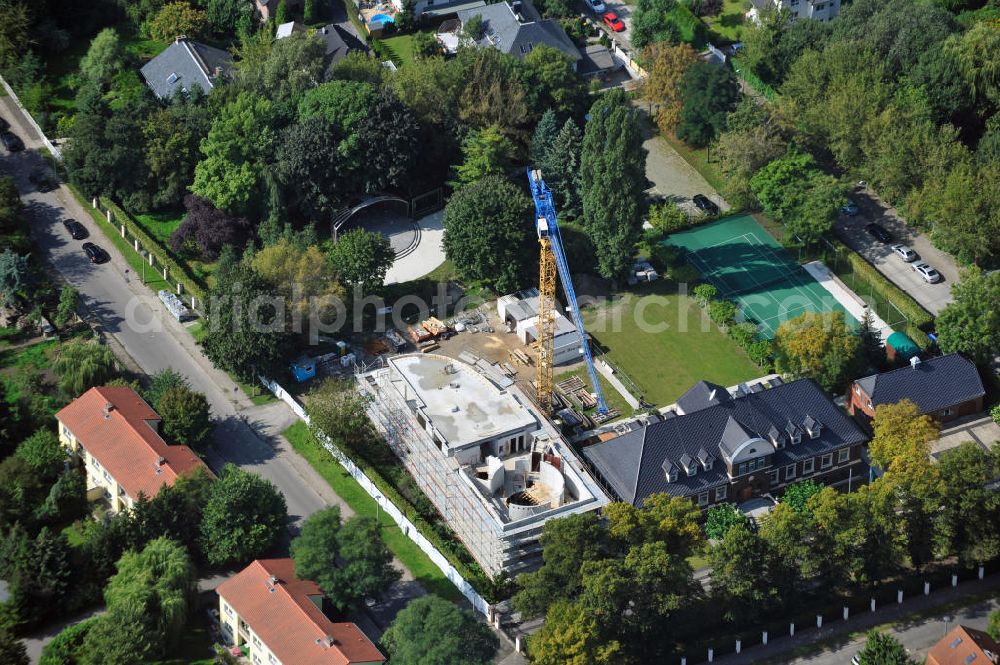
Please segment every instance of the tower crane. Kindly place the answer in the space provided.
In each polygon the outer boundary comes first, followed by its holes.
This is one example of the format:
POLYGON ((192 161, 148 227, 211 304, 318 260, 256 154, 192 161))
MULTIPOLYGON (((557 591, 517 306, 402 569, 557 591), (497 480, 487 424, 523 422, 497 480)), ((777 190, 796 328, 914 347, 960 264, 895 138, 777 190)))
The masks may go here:
POLYGON ((538 332, 538 368, 536 382, 538 403, 546 410, 550 410, 552 405, 555 322, 554 314, 557 271, 561 281, 571 320, 575 325, 593 389, 596 395, 598 414, 605 415, 608 409, 598 377, 582 321, 577 300, 564 250, 551 190, 546 186, 540 171, 529 167, 527 173, 536 211, 536 227, 540 248, 538 332))

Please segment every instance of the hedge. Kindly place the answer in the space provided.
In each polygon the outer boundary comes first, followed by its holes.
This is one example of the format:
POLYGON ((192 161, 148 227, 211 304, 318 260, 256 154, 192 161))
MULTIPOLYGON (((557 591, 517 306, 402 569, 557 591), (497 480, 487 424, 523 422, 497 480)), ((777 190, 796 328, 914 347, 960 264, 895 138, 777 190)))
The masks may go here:
POLYGON ((190 271, 189 267, 173 259, 168 250, 157 240, 150 236, 140 224, 119 206, 106 197, 101 196, 98 201, 107 210, 111 211, 117 224, 124 224, 128 233, 138 240, 141 246, 152 254, 160 266, 166 267, 173 280, 182 284, 186 292, 195 296, 200 302, 206 302, 205 285, 190 271))
POLYGON ((773 102, 777 97, 777 93, 774 88, 764 82, 737 59, 733 59, 734 69, 738 76, 757 92, 769 101, 773 102))
POLYGON ((933 326, 934 317, 929 313, 912 298, 900 289, 883 275, 861 255, 849 249, 838 240, 834 240, 837 245, 838 253, 845 254, 856 276, 863 281, 876 293, 897 308, 908 320, 904 330, 923 350, 931 346, 931 340, 924 330, 933 326))

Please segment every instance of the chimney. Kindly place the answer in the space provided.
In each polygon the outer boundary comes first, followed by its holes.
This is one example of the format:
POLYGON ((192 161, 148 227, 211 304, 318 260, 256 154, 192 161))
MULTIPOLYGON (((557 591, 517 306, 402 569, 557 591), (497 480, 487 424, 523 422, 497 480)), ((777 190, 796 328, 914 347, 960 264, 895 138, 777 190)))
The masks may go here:
POLYGON ((272 586, 277 584, 278 580, 278 578, 274 575, 270 575, 268 581, 272 586))
POLYGON ((912 368, 917 369, 919 364, 921 363, 919 356, 913 356, 910 360, 910 364, 912 368))
POLYGON ((114 405, 110 402, 106 402, 103 411, 105 420, 109 420, 110 414, 114 409, 114 405))
POLYGON ((161 456, 159 456, 157 460, 157 465, 161 465, 165 463, 166 461, 165 457, 161 456))

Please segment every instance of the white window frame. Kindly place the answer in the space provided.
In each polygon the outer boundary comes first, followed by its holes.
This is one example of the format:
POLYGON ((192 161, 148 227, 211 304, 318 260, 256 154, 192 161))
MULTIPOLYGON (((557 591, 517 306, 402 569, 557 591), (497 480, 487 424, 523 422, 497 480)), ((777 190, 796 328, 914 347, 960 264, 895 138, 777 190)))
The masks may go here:
POLYGON ((796 478, 797 474, 797 464, 791 464, 784 467, 784 477, 786 481, 796 478))
POLYGON ((724 486, 716 487, 715 492, 715 501, 718 502, 726 500, 728 497, 728 486, 724 486))
POLYGON ((845 448, 838 451, 838 455, 837 460, 838 463, 843 463, 849 461, 850 457, 850 448, 845 448))
POLYGON ((694 477, 697 473, 697 463, 693 463, 687 468, 686 473, 688 477, 694 477))
POLYGON ((700 506, 707 506, 709 502, 709 493, 706 491, 698 494, 697 499, 697 504, 700 506))
POLYGON ((224 601, 223 604, 223 610, 226 615, 231 616, 233 615, 233 611, 230 605, 224 601))
POLYGON ((829 453, 822 455, 819 468, 823 469, 831 467, 833 464, 833 453, 829 453))
POLYGON ((810 458, 803 460, 803 464, 802 473, 803 476, 808 475, 814 473, 815 469, 815 458, 810 458))

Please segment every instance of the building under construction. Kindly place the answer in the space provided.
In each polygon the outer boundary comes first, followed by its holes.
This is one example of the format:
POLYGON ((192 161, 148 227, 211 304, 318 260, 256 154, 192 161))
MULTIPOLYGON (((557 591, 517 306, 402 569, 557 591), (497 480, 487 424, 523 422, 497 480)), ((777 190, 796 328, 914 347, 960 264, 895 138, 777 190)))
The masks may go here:
POLYGON ((544 524, 549 519, 599 509, 609 500, 558 432, 511 379, 479 370, 473 365, 432 353, 410 353, 387 358, 380 366, 358 375, 359 390, 369 397, 368 415, 433 504, 488 574, 517 573, 540 565, 541 546, 538 541, 544 524))

